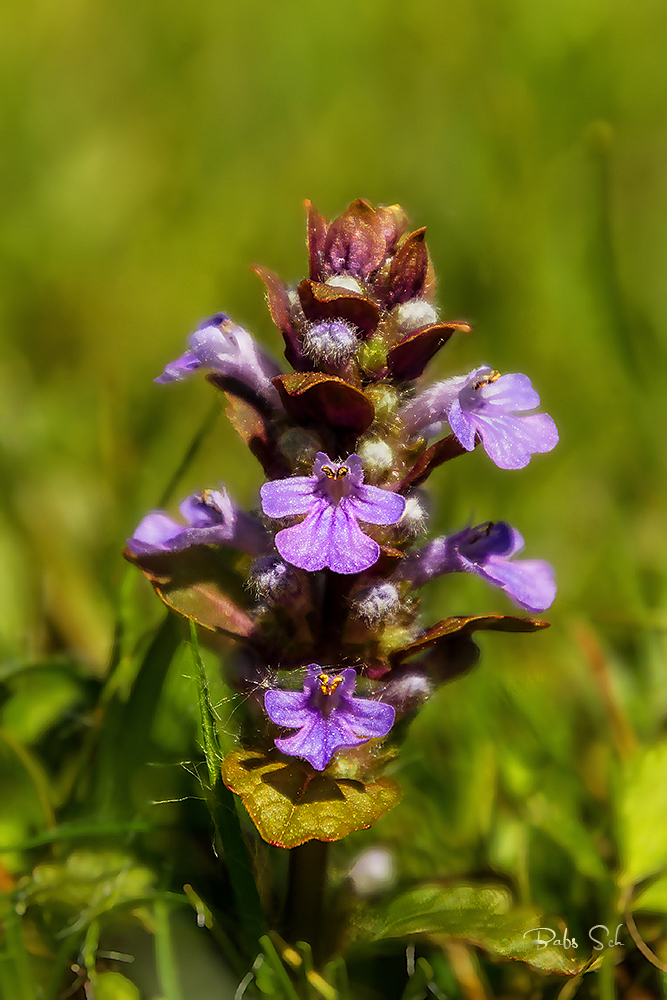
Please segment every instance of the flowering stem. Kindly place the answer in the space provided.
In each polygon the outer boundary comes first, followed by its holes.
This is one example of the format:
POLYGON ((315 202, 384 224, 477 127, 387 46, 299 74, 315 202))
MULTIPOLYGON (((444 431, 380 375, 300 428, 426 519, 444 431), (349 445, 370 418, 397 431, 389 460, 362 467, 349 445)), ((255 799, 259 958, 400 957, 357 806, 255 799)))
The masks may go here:
POLYGON ((321 606, 319 644, 319 653, 322 662, 335 661, 341 645, 341 637, 348 611, 346 599, 349 588, 349 581, 346 577, 326 569, 324 573, 324 587, 321 606))
POLYGON ((318 840, 310 840, 290 851, 288 885, 285 915, 285 931, 287 939, 292 942, 307 941, 311 945, 316 963, 321 962, 323 949, 322 920, 328 849, 328 844, 318 840))

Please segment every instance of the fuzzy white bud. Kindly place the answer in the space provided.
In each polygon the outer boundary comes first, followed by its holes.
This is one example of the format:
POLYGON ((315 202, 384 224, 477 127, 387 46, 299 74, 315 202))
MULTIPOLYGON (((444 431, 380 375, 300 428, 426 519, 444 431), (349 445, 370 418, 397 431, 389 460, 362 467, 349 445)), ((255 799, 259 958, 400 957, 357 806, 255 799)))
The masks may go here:
POLYGON ((384 441, 380 439, 370 439, 361 443, 358 447, 357 452, 362 460, 364 469, 371 476, 380 476, 390 471, 395 466, 395 459, 394 454, 390 446, 384 441))
POLYGON ((278 604, 284 604, 297 598, 301 591, 301 583, 298 576, 293 567, 278 557, 269 555, 256 560, 251 568, 247 585, 257 600, 264 601, 267 605, 278 604))
POLYGON ((307 327, 303 335, 302 344, 304 352, 315 362, 319 363, 339 365, 347 362, 356 354, 359 346, 359 340, 356 329, 352 324, 340 319, 332 319, 318 322, 307 327))
POLYGON ((372 626, 380 622, 393 619, 400 608, 400 594, 395 585, 386 581, 374 581, 358 592, 353 604, 353 609, 356 616, 361 618, 368 624, 372 626))
POLYGON ((392 312, 392 316, 400 329, 406 333, 438 322, 438 314, 434 306, 422 299, 413 299, 397 306, 392 312))
POLYGON ((418 537, 426 528, 428 517, 428 511, 423 494, 416 492, 406 498, 406 503, 404 512, 401 518, 395 527, 402 537, 408 539, 413 539, 418 537))

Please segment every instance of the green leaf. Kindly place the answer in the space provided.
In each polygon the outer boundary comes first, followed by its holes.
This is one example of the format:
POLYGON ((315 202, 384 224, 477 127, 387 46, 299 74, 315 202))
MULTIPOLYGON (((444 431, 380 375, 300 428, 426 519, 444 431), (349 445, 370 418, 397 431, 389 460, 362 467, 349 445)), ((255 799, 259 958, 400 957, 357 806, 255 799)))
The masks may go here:
POLYGON ((621 886, 629 886, 667 867, 667 838, 664 834, 667 824, 667 742, 663 742, 640 751, 630 762, 624 775, 619 808, 619 837, 622 861, 621 886))
POLYGON ((368 782, 316 772, 306 764, 254 751, 240 750, 227 754, 222 762, 222 778, 229 789, 239 795, 263 839, 276 846, 291 848, 310 840, 333 841, 341 839, 354 831, 368 828, 397 803, 401 796, 400 786, 391 779, 383 778, 368 782))
POLYGON ((261 936, 266 930, 266 923, 257 888, 250 858, 242 832, 234 798, 222 782, 220 775, 220 766, 222 755, 213 710, 211 705, 205 668, 200 655, 195 625, 191 622, 190 629, 192 658, 197 680, 203 739, 209 779, 209 789, 208 804, 216 831, 222 843, 237 910, 248 943, 253 949, 261 936))
POLYGON ((116 691, 106 706, 100 741, 96 775, 98 783, 97 792, 100 815, 123 816, 132 810, 133 806, 128 793, 128 785, 135 770, 145 762, 150 745, 151 730, 161 692, 168 669, 182 640, 181 622, 173 615, 168 614, 157 631, 140 665, 129 695, 125 702, 116 691))
POLYGON ((36 742, 68 711, 84 699, 82 687, 72 672, 54 664, 54 668, 36 667, 25 669, 13 677, 9 683, 13 693, 2 707, 0 715, 0 725, 17 740, 26 745, 36 742))
MULTIPOLYGON (((432 937, 462 939, 479 946, 495 956, 523 961, 541 970, 574 976, 584 966, 575 949, 569 950, 554 943, 541 946, 536 943, 537 928, 550 926, 539 913, 525 909, 512 909, 512 896, 505 888, 493 886, 453 886, 425 885, 397 897, 381 912, 375 936, 379 938, 400 938, 414 934, 426 934, 432 937)), ((554 935, 562 941, 562 933, 554 926, 554 935)), ((542 941, 550 936, 543 932, 542 941)))

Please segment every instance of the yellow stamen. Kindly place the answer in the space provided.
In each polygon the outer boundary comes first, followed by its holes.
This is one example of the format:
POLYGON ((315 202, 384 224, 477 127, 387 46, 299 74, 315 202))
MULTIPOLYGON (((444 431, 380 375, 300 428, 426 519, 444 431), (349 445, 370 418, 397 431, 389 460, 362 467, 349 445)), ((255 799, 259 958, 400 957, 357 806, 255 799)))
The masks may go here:
POLYGON ((322 468, 322 472, 330 479, 338 480, 344 478, 349 472, 349 468, 344 465, 340 466, 337 470, 325 464, 322 468))
POLYGON ((325 673, 318 674, 318 680, 320 684, 320 688, 323 695, 328 696, 334 693, 343 680, 343 676, 336 676, 331 678, 325 673))
POLYGON ((495 370, 494 370, 473 383, 473 388, 477 390, 495 382, 501 377, 501 373, 495 370))

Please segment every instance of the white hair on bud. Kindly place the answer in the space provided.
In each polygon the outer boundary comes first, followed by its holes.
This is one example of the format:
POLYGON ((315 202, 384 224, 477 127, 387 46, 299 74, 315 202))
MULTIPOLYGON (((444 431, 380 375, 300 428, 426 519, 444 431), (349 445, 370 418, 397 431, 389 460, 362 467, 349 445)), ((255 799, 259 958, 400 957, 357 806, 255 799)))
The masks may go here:
POLYGON ((424 672, 416 668, 406 670, 388 682, 385 687, 382 694, 382 700, 395 708, 398 719, 419 707, 430 697, 434 689, 434 684, 430 677, 424 672))
POLYGON ((423 497, 416 493, 407 497, 404 513, 399 521, 396 525, 396 530, 405 538, 416 538, 425 530, 428 518, 428 512, 423 497))
POLYGON ((365 471, 378 475, 389 471, 394 467, 395 461, 395 456, 390 446, 384 441, 380 439, 372 439, 362 442, 359 446, 357 452, 362 460, 365 471))
POLYGON ((321 321, 308 326, 304 332, 302 342, 303 349, 308 356, 316 362, 330 364, 341 364, 350 360, 357 352, 359 345, 359 340, 356 327, 346 321, 339 319, 332 319, 321 321))
POLYGON ((392 315, 400 329, 406 333, 419 328, 438 323, 438 313, 434 306, 422 299, 413 299, 413 300, 402 303, 393 310, 392 315))
POLYGON ((354 613, 370 625, 375 625, 381 621, 393 618, 400 607, 400 595, 395 585, 386 581, 374 581, 359 592, 353 604, 354 613))
POLYGON ((361 294, 364 294, 364 289, 361 283, 353 277, 348 275, 336 275, 329 278, 326 282, 327 285, 334 287, 343 289, 361 294))
POLYGON ((256 560, 252 566, 249 575, 247 585, 252 592, 256 599, 271 604, 282 603, 297 596, 301 587, 297 574, 291 566, 277 556, 269 555, 256 560))

